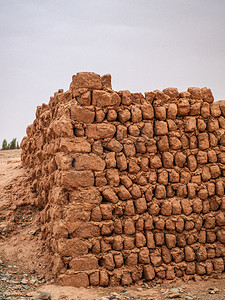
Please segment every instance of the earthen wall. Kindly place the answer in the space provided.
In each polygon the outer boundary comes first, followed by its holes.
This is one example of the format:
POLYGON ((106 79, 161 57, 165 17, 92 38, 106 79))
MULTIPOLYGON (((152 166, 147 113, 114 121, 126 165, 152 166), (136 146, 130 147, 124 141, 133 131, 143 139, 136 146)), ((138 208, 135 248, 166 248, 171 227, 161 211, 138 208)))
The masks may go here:
POLYGON ((225 253, 225 200, 224 193, 225 179, 225 101, 214 102, 210 88, 190 88, 185 92, 179 93, 176 88, 167 88, 161 91, 146 92, 144 97, 141 93, 131 93, 127 91, 116 92, 111 89, 111 75, 100 76, 94 73, 79 73, 73 77, 69 91, 64 92, 60 90, 51 97, 48 105, 44 104, 37 108, 36 119, 27 129, 27 135, 22 142, 22 162, 29 170, 33 181, 32 190, 38 194, 38 205, 41 209, 41 230, 43 238, 52 252, 52 272, 60 283, 65 285, 88 286, 129 285, 141 280, 152 281, 173 280, 178 277, 188 280, 197 276, 217 276, 224 271, 225 253))

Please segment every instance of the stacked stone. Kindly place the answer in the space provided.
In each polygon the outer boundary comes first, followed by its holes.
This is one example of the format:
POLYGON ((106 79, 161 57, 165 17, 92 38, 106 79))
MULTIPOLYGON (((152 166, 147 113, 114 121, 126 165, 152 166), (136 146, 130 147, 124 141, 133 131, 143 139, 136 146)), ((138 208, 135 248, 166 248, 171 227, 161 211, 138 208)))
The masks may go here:
POLYGON ((41 226, 42 236, 53 253, 52 272, 61 284, 79 286, 97 285, 104 286, 129 285, 141 280, 172 280, 179 276, 187 280, 197 275, 204 276, 214 275, 224 271, 225 252, 225 199, 224 195, 225 131, 225 101, 213 102, 213 96, 209 88, 189 88, 187 92, 179 93, 176 88, 167 88, 162 91, 146 92, 145 97, 140 93, 131 93, 127 91, 116 92, 111 89, 111 75, 100 76, 94 73, 79 73, 73 77, 69 92, 59 90, 50 100, 49 104, 37 108, 36 119, 27 129, 27 135, 21 144, 23 165, 29 167, 33 181, 32 189, 38 194, 38 204, 41 208, 41 226))

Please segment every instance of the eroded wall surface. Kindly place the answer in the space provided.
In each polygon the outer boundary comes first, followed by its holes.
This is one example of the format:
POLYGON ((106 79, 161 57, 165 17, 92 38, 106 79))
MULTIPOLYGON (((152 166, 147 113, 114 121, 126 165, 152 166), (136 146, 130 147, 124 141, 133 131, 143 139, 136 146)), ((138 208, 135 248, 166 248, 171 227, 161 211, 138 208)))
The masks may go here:
POLYGON ((22 164, 29 168, 33 183, 32 190, 38 194, 38 204, 41 208, 41 226, 42 236, 53 253, 52 272, 60 283, 65 285, 86 286, 130 285, 140 280, 155 280, 159 282, 165 279, 172 280, 179 276, 186 280, 199 276, 218 275, 224 271, 225 248, 225 216, 224 180, 225 146, 225 101, 214 102, 211 90, 206 88, 189 88, 187 92, 179 93, 176 88, 167 88, 162 91, 147 92, 144 97, 141 93, 131 93, 127 91, 116 92, 111 89, 111 75, 100 76, 94 73, 79 73, 73 77, 69 91, 64 92, 60 90, 51 97, 48 105, 44 104, 37 108, 36 119, 27 129, 27 135, 22 142, 22 164))

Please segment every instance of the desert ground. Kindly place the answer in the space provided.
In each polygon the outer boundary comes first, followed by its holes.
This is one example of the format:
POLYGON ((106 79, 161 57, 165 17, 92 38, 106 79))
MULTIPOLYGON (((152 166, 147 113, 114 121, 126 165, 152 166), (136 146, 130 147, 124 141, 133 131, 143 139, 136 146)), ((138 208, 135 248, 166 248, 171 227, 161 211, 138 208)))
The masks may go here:
POLYGON ((1 150, 0 153, 0 300, 5 299, 82 299, 99 299, 103 300, 112 299, 173 299, 177 298, 184 299, 225 299, 225 275, 212 278, 201 279, 196 275, 193 281, 184 282, 181 278, 175 281, 142 283, 138 285, 130 287, 120 286, 121 287, 95 288, 84 288, 64 287, 56 285, 50 271, 50 266, 51 256, 40 237, 39 211, 35 205, 35 197, 30 188, 30 183, 28 174, 26 170, 22 168, 20 158, 21 150, 1 150))

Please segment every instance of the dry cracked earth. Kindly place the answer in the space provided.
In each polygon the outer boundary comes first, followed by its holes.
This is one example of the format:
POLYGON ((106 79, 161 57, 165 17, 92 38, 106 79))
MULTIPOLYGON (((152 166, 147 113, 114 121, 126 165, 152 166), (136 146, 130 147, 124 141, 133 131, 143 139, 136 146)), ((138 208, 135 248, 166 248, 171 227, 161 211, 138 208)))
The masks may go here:
POLYGON ((136 299, 185 299, 189 300, 194 299, 225 299, 225 275, 214 278, 204 278, 207 280, 202 280, 196 274, 195 281, 191 281, 185 282, 180 279, 173 282, 169 281, 160 284, 153 282, 150 284, 143 283, 138 286, 127 287, 89 288, 80 288, 57 286, 52 277, 50 271, 50 255, 43 242, 40 237, 38 209, 34 205, 35 201, 35 197, 30 188, 29 177, 26 172, 21 166, 20 154, 20 150, 9 150, 7 151, 0 151, 0 300, 7 299, 74 299, 93 300, 136 299))

